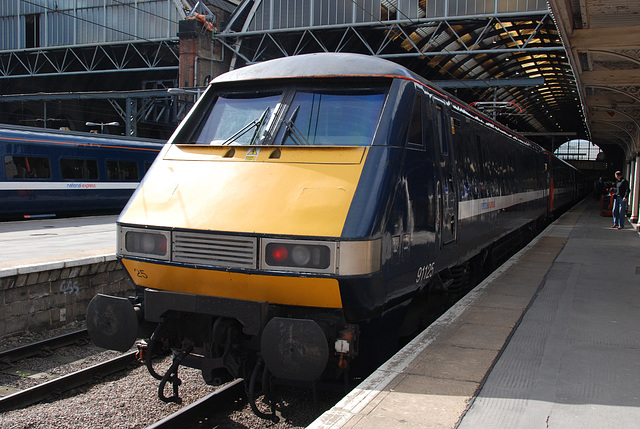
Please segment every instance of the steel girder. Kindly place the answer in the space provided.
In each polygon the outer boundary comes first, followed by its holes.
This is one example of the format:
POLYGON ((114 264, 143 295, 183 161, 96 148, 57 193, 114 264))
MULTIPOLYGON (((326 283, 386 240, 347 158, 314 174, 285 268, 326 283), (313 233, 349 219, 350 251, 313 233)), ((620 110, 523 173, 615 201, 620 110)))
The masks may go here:
MULTIPOLYGON (((315 52, 356 52, 389 59, 406 66, 429 80, 457 80, 461 82, 496 79, 544 79, 544 85, 537 82, 529 87, 504 86, 495 88, 480 88, 471 84, 455 93, 467 102, 480 101, 504 101, 516 103, 525 111, 518 115, 506 111, 501 120, 515 130, 552 133, 580 129, 582 125, 574 79, 564 48, 549 10, 438 18, 369 22, 255 31, 247 31, 250 15, 245 13, 245 25, 233 22, 215 38, 233 52, 232 68, 279 57, 315 52)), ((538 138, 539 142, 546 146, 544 138, 538 138)))
POLYGON ((234 53, 234 62, 240 61, 249 64, 280 56, 298 55, 309 52, 352 52, 357 51, 371 55, 391 59, 411 57, 423 58, 440 56, 471 55, 475 56, 532 52, 564 52, 562 43, 541 43, 544 36, 542 32, 553 19, 547 11, 497 15, 452 17, 448 18, 374 22, 258 31, 234 32, 228 29, 216 35, 217 39, 234 53), (530 21, 534 26, 523 34, 514 29, 514 24, 530 21), (496 47, 496 40, 501 43, 496 47))
POLYGON ((178 38, 157 40, 93 45, 82 45, 48 49, 34 49, 0 53, 0 78, 16 78, 120 72, 170 70, 179 70, 178 38))

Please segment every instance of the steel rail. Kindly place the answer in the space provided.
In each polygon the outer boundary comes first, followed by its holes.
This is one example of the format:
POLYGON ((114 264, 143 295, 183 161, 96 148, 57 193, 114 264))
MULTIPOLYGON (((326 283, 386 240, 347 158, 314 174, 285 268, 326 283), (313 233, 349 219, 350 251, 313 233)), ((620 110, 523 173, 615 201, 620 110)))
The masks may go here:
POLYGON ((38 341, 11 349, 0 352, 0 367, 6 367, 17 361, 35 356, 48 356, 52 350, 71 345, 82 345, 83 342, 89 343, 89 335, 86 329, 84 329, 38 341))
POLYGON ((90 383, 96 378, 101 378, 123 370, 135 361, 135 356, 136 352, 129 352, 125 354, 110 360, 106 361, 67 375, 59 377, 38 385, 15 393, 5 397, 0 398, 0 412, 4 412, 28 406, 46 399, 52 396, 57 395, 86 384, 90 383))
POLYGON ((240 378, 233 381, 219 388, 210 394, 189 405, 182 408, 178 411, 147 427, 147 429, 169 429, 190 427, 202 417, 213 411, 223 411, 224 404, 235 400, 245 395, 244 384, 244 380, 240 378))

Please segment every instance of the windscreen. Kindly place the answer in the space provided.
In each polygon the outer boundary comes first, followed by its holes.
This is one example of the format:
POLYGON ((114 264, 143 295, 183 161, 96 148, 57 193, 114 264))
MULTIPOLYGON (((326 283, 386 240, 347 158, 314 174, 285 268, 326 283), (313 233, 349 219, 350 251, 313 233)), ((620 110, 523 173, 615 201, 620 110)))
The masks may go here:
POLYGON ((196 140, 196 144, 219 145, 231 144, 242 145, 256 144, 259 122, 262 118, 264 128, 268 116, 274 112, 276 105, 281 98, 281 93, 268 95, 254 96, 250 98, 242 94, 236 94, 218 97, 201 131, 196 140))
POLYGON ((283 130, 279 136, 280 144, 338 145, 361 146, 371 145, 383 104, 385 95, 381 93, 354 93, 350 94, 332 93, 322 93, 301 91, 296 93, 289 110, 291 115, 284 121, 283 130))
POLYGON ((193 141, 198 144, 211 145, 311 145, 334 146, 368 146, 372 143, 387 93, 381 89, 314 90, 294 88, 285 88, 279 92, 273 91, 267 92, 254 90, 244 93, 219 94, 193 141))

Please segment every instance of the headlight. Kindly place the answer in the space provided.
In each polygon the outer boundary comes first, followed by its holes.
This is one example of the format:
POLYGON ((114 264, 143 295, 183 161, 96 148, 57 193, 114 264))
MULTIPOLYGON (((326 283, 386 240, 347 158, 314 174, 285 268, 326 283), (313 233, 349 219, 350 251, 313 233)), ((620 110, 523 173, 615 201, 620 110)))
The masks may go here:
POLYGON ((336 243, 332 242, 311 242, 290 240, 262 239, 262 269, 302 272, 321 273, 335 273, 336 243))
POLYGON ((118 247, 120 255, 127 255, 152 257, 158 259, 168 260, 170 253, 170 233, 165 231, 152 231, 122 227, 118 236, 119 240, 118 247))
POLYGON ((125 247, 128 252, 149 254, 158 255, 165 255, 167 251, 167 240, 164 235, 158 234, 136 232, 130 231, 125 234, 125 247))

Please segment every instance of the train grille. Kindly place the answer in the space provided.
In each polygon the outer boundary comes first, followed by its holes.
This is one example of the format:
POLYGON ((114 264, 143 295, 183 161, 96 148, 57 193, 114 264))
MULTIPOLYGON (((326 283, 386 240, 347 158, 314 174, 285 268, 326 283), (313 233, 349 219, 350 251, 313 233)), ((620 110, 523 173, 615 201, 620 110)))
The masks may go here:
POLYGON ((257 238, 247 237, 241 237, 185 232, 173 232, 172 260, 178 262, 208 265, 221 267, 257 269, 257 238))

